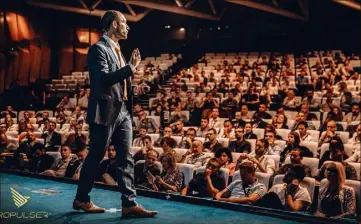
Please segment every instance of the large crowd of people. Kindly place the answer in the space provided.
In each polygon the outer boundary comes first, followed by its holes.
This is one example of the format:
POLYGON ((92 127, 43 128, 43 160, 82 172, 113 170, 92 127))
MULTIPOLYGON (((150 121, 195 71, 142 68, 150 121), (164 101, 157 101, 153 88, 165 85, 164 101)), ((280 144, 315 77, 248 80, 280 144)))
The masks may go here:
MULTIPOLYGON (((338 218, 355 217, 356 211, 356 192, 360 190, 360 152, 361 144, 360 83, 361 77, 353 66, 353 61, 361 62, 359 56, 351 55, 346 56, 341 52, 327 51, 319 52, 315 51, 301 56, 274 53, 254 55, 248 54, 221 55, 208 54, 201 58, 192 68, 183 70, 174 75, 173 82, 166 88, 160 89, 157 97, 150 100, 148 107, 134 104, 133 125, 134 135, 133 146, 135 185, 140 188, 156 191, 162 191, 209 198, 220 201, 239 203, 292 211, 308 211, 318 216, 338 218)), ((76 96, 76 105, 72 105, 67 96, 52 110, 15 112, 10 104, 1 114, 1 167, 54 176, 78 179, 82 164, 87 154, 89 135, 86 120, 87 90, 82 90, 76 96)), ((116 186, 116 149, 110 144, 100 167, 97 181, 116 186)))

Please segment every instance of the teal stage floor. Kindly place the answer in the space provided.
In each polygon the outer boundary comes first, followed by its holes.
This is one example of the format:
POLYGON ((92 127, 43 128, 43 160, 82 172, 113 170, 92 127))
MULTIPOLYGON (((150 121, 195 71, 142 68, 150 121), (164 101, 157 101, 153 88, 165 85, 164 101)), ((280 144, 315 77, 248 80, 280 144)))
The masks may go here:
MULTIPOLYGON (((177 202, 138 196, 137 201, 146 208, 151 208, 158 211, 159 215, 154 218, 142 219, 120 219, 120 211, 114 212, 108 212, 100 214, 85 214, 71 209, 72 203, 76 190, 76 185, 52 181, 0 173, 1 187, 1 223, 67 223, 71 224, 82 223, 92 223, 97 224, 106 223, 159 224, 168 223, 172 224, 195 223, 220 223, 224 224, 241 223, 253 224, 270 223, 280 223, 285 224, 298 222, 269 217, 267 216, 257 215, 229 210, 189 204, 177 202), (18 205, 27 202, 19 208, 15 205, 13 198, 13 193, 17 199, 18 205), (17 217, 8 218, 11 215, 17 215, 17 217), (29 199, 23 198, 30 197, 29 199)), ((108 210, 112 208, 120 209, 120 193, 114 191, 98 189, 93 189, 91 196, 93 202, 98 205, 104 207, 108 210)))

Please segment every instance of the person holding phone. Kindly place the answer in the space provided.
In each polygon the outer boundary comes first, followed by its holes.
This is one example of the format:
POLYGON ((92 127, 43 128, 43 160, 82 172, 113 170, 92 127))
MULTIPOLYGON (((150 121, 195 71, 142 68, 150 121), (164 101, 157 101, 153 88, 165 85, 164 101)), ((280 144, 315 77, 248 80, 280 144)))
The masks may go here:
POLYGON ((158 152, 152 149, 147 151, 145 158, 145 162, 142 162, 138 161, 135 165, 134 169, 135 185, 139 187, 152 189, 152 187, 155 182, 155 177, 160 175, 161 171, 159 166, 155 163, 158 161, 159 156, 158 152))

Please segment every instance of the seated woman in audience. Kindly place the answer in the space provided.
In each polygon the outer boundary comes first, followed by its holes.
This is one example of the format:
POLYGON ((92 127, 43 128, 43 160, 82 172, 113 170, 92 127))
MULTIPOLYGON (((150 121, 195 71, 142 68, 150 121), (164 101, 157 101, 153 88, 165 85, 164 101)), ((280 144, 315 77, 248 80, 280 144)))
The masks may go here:
POLYGON ((216 158, 212 158, 207 163, 205 172, 201 172, 197 173, 185 188, 180 192, 182 196, 190 195, 200 197, 214 197, 221 191, 225 188, 225 179, 221 176, 219 171, 221 166, 220 161, 216 158), (193 194, 193 190, 197 192, 197 194, 193 194))
POLYGON ((327 113, 329 114, 326 116, 330 116, 332 120, 336 121, 337 122, 342 122, 343 118, 343 114, 341 109, 338 106, 334 105, 331 107, 331 111, 327 113))
POLYGON ((300 103, 295 96, 295 94, 293 90, 289 90, 287 93, 287 97, 285 99, 284 98, 283 105, 287 107, 286 108, 290 109, 294 109, 300 105, 300 103))
POLYGON ((25 118, 24 120, 23 118, 19 120, 18 126, 18 130, 17 130, 19 135, 24 132, 27 132, 28 128, 27 123, 25 120, 25 118))
POLYGON ((285 175, 283 179, 284 184, 277 184, 272 186, 272 187, 266 195, 258 201, 257 201, 255 205, 258 206, 284 210, 293 211, 305 211, 312 203, 310 195, 307 189, 301 186, 300 184, 305 177, 305 172, 303 166, 292 166, 285 175))
POLYGON ((215 195, 215 199, 219 201, 223 201, 236 203, 249 204, 253 204, 265 195, 267 191, 265 185, 259 182, 255 175, 256 170, 254 165, 250 160, 239 165, 239 169, 241 178, 242 179, 233 181, 229 186, 215 195))
POLYGON ((318 205, 317 212, 314 214, 318 216, 337 218, 342 218, 346 216, 354 216, 356 211, 356 197, 355 192, 353 188, 345 185, 345 171, 344 167, 341 163, 337 162, 334 162, 327 164, 326 172, 327 183, 324 187, 319 190, 318 201, 318 205))
POLYGON ((160 156, 160 161, 162 165, 163 169, 163 172, 158 176, 156 176, 155 182, 152 186, 153 190, 160 191, 164 191, 179 192, 182 188, 183 186, 184 174, 176 169, 176 162, 175 158, 172 153, 165 153, 160 156))
POLYGON ((215 157, 218 158, 221 165, 221 168, 224 168, 229 169, 229 176, 233 176, 233 175, 235 171, 236 165, 237 164, 233 163, 232 154, 228 148, 225 148, 223 147, 219 149, 215 152, 215 157))
MULTIPOLYGON (((344 150, 340 147, 334 147, 331 152, 330 157, 328 161, 333 161, 341 163, 344 167, 345 171, 346 179, 353 180, 357 180, 357 173, 355 168, 351 165, 348 162, 344 161, 343 157, 345 154, 344 150)), ((318 181, 321 181, 327 174, 325 171, 327 168, 328 163, 323 163, 323 164, 319 170, 317 176, 314 178, 318 181)))
POLYGON ((313 153, 308 148, 304 146, 300 146, 300 137, 298 133, 293 131, 288 134, 288 139, 287 144, 285 148, 281 153, 280 158, 280 163, 283 163, 290 152, 295 148, 299 148, 304 156, 307 157, 313 157, 313 153))
POLYGON ((253 133, 253 129, 252 124, 251 122, 247 122, 244 129, 245 131, 244 135, 244 139, 256 139, 257 141, 257 135, 253 133))
POLYGON ((13 127, 14 123, 13 120, 10 114, 8 114, 5 116, 5 120, 4 122, 8 131, 13 131, 16 129, 13 127))
POLYGON ((279 114, 275 116, 273 120, 273 126, 277 129, 289 129, 289 127, 287 125, 287 117, 283 114, 279 114))

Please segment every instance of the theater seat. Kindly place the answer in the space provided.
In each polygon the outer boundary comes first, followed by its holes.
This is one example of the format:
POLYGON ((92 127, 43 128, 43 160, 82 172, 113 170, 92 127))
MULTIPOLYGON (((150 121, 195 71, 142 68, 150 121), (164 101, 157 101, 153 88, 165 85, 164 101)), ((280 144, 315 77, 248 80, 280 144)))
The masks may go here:
POLYGON ((229 143, 229 139, 227 138, 217 138, 217 141, 223 145, 221 146, 228 148, 229 143))
POLYGON ((301 142, 300 145, 303 146, 307 147, 313 154, 313 157, 316 158, 317 158, 318 151, 317 153, 318 147, 318 143, 316 142, 301 142))
POLYGON ((287 141, 288 139, 288 134, 289 134, 291 130, 287 129, 276 129, 277 134, 281 136, 283 140, 287 141))
POLYGON ((345 183, 348 186, 352 187, 354 189, 356 197, 356 212, 359 216, 361 213, 361 192, 360 194, 361 188, 361 183, 360 181, 350 180, 346 180, 345 183))
MULTIPOLYGON (((307 188, 307 189, 310 195, 311 199, 312 202, 313 200, 314 193, 315 187, 315 179, 313 178, 307 177, 306 176, 300 184, 303 187, 307 188)), ((283 184, 284 183, 283 181, 284 175, 282 174, 280 174, 275 176, 273 181, 273 185, 279 184, 283 184)))
MULTIPOLYGON (((162 173, 162 164, 158 161, 155 162, 155 163, 158 168, 160 169, 160 173, 162 173)), ((138 160, 135 164, 135 165, 145 163, 145 160, 138 160)))
MULTIPOLYGON (((302 161, 303 164, 308 166, 311 170, 311 173, 312 177, 316 176, 318 171, 319 160, 318 158, 314 158, 304 157, 302 161)), ((291 163, 290 161, 290 157, 288 156, 285 161, 285 164, 289 164, 291 163)))
POLYGON ((361 176, 360 172, 361 168, 361 164, 356 162, 349 162, 349 164, 353 166, 355 169, 357 173, 358 180, 361 180, 360 174, 361 176))
POLYGON ((193 177, 194 169, 194 165, 191 164, 177 163, 177 169, 184 174, 184 184, 185 186, 188 185, 188 184, 193 177))
MULTIPOLYGON (((229 169, 225 168, 221 168, 220 171, 221 178, 222 176, 225 180, 225 186, 229 185, 228 184, 229 174, 229 169)), ((202 172, 205 172, 205 169, 207 168, 203 167, 198 167, 200 168, 196 168, 194 172, 195 172, 195 174, 202 172)))

